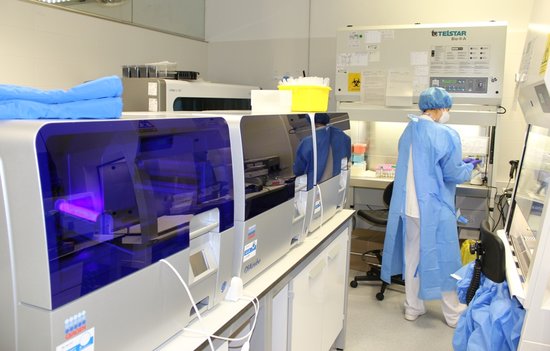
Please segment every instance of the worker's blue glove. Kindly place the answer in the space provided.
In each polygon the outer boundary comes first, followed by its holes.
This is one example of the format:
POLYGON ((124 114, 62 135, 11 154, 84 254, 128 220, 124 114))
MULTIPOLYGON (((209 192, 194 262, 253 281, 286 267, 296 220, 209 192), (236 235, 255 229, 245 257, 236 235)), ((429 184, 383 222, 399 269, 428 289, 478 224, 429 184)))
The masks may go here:
POLYGON ((476 167, 480 162, 481 164, 481 160, 468 157, 464 159, 463 158, 463 162, 472 164, 474 169, 476 167))

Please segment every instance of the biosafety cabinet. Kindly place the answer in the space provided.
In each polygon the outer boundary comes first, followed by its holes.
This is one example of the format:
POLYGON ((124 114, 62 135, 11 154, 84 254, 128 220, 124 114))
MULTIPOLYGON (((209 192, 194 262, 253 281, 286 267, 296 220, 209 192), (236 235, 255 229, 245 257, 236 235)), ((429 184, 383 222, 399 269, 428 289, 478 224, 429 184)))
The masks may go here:
POLYGON ((507 26, 506 22, 475 22, 469 23, 419 24, 388 26, 350 26, 338 30, 337 35, 335 96, 338 110, 349 114, 351 122, 351 136, 354 147, 352 156, 351 177, 352 195, 355 208, 379 206, 385 207, 380 194, 373 196, 372 189, 382 190, 393 180, 397 158, 397 143, 409 120, 408 114, 422 114, 418 107, 418 99, 421 92, 430 87, 443 87, 454 98, 448 125, 461 135, 463 156, 481 159, 481 165, 473 171, 470 182, 457 186, 457 207, 469 222, 460 224, 460 234, 465 238, 478 236, 480 223, 487 216, 487 198, 491 198, 491 186, 495 186, 492 170, 498 167, 493 148, 499 115, 506 112, 500 105, 503 94, 503 87, 507 26), (366 202, 376 197, 378 202, 366 202))
POLYGON ((0 350, 72 350, 82 346, 92 346, 99 350, 152 350, 176 334, 194 318, 192 303, 173 268, 189 287, 199 309, 211 308, 225 295, 231 277, 232 251, 220 249, 233 246, 234 220, 232 165, 228 126, 222 118, 197 119, 143 118, 99 121, 0 121, 0 292, 0 350))
POLYGON ((468 104, 498 106, 502 98, 507 23, 503 22, 492 22, 485 22, 400 25, 394 26, 350 26, 338 30, 337 35, 336 80, 335 94, 337 101, 350 101, 361 102, 371 105, 396 106, 408 106, 418 102, 418 95, 428 87, 435 86, 444 88, 453 96, 455 104, 468 104))
POLYGON ((549 196, 548 186, 550 179, 550 73, 548 69, 550 22, 545 14, 550 10, 550 5, 545 1, 535 1, 526 39, 520 69, 517 75, 519 92, 518 100, 527 123, 525 142, 505 228, 498 232, 506 247, 506 273, 511 295, 516 297, 522 304, 526 311, 525 318, 518 347, 519 351, 550 350, 550 338, 547 327, 550 321, 550 214, 548 210, 549 196))

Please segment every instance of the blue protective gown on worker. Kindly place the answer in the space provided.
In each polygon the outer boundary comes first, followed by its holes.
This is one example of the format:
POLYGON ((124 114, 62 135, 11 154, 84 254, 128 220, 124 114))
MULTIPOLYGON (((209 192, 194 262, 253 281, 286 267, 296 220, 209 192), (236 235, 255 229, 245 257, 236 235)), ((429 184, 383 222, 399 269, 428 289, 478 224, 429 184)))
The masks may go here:
POLYGON ((329 125, 322 127, 316 129, 317 159, 317 178, 314 184, 313 138, 309 137, 303 138, 298 147, 295 160, 293 167, 293 172, 297 177, 307 173, 307 188, 311 189, 313 185, 320 182, 329 159, 329 153, 332 152, 332 177, 339 175, 341 171, 341 162, 342 158, 351 158, 351 138, 340 129, 329 125))
MULTIPOLYGON (((467 308, 460 318, 453 337, 453 347, 455 351, 482 351, 486 350, 515 351, 518 347, 525 314, 525 310, 515 298, 511 298, 508 287, 507 282, 496 283, 487 278, 482 273, 479 287, 467 308)), ((465 303, 466 294, 470 284, 473 271, 473 262, 461 268, 464 278, 457 283, 457 294, 461 302, 465 303)))
POLYGON ((404 273, 405 218, 406 194, 406 182, 409 157, 409 151, 412 145, 413 171, 420 215, 420 262, 417 270, 420 280, 419 298, 423 300, 441 299, 441 292, 456 290, 456 281, 449 276, 461 267, 461 261, 458 240, 455 201, 456 185, 469 180, 473 166, 462 161, 462 152, 460 138, 457 132, 442 124, 425 120, 413 115, 409 115, 410 120, 399 141, 397 166, 389 212, 384 244, 381 277, 387 283, 391 283, 391 276, 404 273))

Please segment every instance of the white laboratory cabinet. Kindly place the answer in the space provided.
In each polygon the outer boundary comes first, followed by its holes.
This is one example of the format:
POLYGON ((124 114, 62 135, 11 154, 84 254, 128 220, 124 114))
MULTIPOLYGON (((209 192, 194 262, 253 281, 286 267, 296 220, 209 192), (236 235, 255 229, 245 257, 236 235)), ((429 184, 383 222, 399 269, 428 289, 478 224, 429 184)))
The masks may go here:
POLYGON ((344 327, 347 284, 347 266, 346 262, 349 243, 349 227, 341 229, 335 240, 291 281, 289 287, 289 309, 290 313, 289 338, 289 350, 295 351, 302 350, 320 350, 325 351, 329 350, 344 327))
MULTIPOLYGON (((347 279, 351 224, 354 211, 343 209, 337 213, 292 250, 254 279, 244 285, 245 294, 259 298, 260 306, 256 325, 250 341, 250 350, 257 351, 310 351, 338 349, 345 349, 345 318, 347 307, 347 279)), ((254 318, 254 309, 250 302, 242 300, 237 302, 223 301, 215 308, 204 315, 202 323, 195 320, 189 328, 200 328, 203 332, 228 337, 235 337, 246 334, 254 318)), ((177 351, 210 350, 206 336, 184 331, 163 346, 161 351, 177 351)), ((239 349, 242 342, 225 343, 215 339, 213 343, 215 349, 239 349)))

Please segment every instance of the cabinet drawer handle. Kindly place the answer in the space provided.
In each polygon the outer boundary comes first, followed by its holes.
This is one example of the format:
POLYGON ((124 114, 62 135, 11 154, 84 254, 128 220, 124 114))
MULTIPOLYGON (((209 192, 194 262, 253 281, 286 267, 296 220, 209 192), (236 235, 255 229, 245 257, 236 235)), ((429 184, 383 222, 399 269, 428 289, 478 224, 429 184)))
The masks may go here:
POLYGON ((340 249, 340 245, 337 245, 329 252, 328 257, 329 261, 334 259, 339 255, 340 249))
POLYGON ((309 273, 309 279, 314 279, 322 272, 326 265, 325 260, 320 261, 314 268, 313 267, 309 273))

